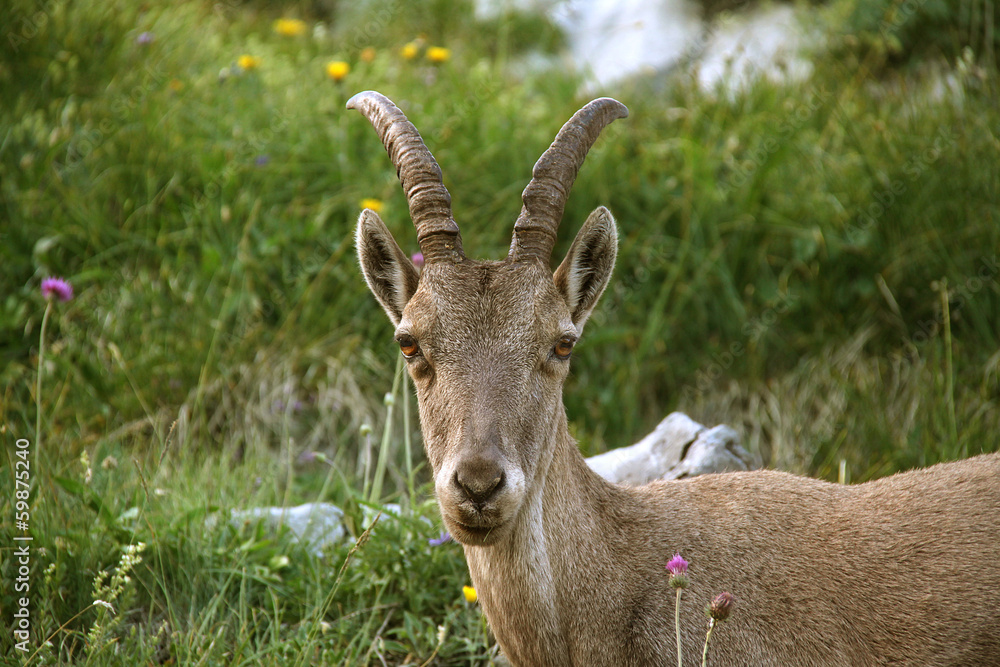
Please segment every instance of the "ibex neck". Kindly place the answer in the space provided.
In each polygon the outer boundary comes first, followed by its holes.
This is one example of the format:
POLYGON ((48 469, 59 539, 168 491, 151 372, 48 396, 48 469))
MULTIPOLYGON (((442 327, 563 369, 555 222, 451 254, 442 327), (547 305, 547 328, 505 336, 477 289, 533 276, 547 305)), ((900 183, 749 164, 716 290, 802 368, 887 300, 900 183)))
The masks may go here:
POLYGON ((465 551, 474 583, 492 629, 514 665, 566 665, 575 663, 573 627, 580 622, 581 602, 597 593, 590 586, 601 579, 600 572, 621 567, 621 563, 612 564, 603 542, 612 531, 621 533, 621 524, 616 529, 605 510, 616 502, 608 496, 623 495, 625 491, 608 483, 590 470, 569 434, 564 419, 557 427, 553 456, 547 471, 542 470, 517 519, 518 523, 505 540, 489 547, 466 547, 465 551))

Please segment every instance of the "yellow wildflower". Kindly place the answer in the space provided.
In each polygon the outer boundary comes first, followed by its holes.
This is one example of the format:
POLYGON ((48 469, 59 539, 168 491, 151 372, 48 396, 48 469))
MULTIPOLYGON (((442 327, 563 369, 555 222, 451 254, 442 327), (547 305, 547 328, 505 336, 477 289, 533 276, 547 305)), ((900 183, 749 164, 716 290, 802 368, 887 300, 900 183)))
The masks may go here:
POLYGON ((408 60, 412 60, 418 55, 419 51, 419 46, 417 42, 410 42, 403 46, 401 50, 401 54, 404 58, 408 60))
POLYGON ((237 60, 237 65, 242 69, 246 71, 251 71, 257 69, 261 63, 261 59, 258 57, 250 55, 241 55, 237 60))
POLYGON ((467 602, 471 603, 475 603, 478 598, 476 590, 473 587, 465 585, 467 586, 463 586, 463 593, 465 598, 467 602))
POLYGON ((168 82, 168 86, 170 90, 174 92, 178 92, 184 88, 184 82, 177 78, 173 78, 168 82))
POLYGON ((438 64, 446 62, 450 58, 451 52, 449 48, 434 46, 427 49, 426 57, 433 63, 438 64))
POLYGON ((360 51, 360 58, 363 62, 368 63, 373 62, 376 56, 376 51, 374 47, 366 47, 360 51))
POLYGON ((329 61, 326 66, 326 72, 329 77, 336 82, 342 81, 350 72, 350 66, 347 62, 341 61, 329 61))
POLYGON ((360 205, 362 209, 369 209, 376 213, 380 213, 384 206, 382 201, 378 199, 374 198, 366 198, 361 200, 360 205))
POLYGON ((274 26, 274 31, 280 35, 290 37, 300 36, 306 32, 307 27, 305 22, 299 19, 282 18, 275 21, 274 26))

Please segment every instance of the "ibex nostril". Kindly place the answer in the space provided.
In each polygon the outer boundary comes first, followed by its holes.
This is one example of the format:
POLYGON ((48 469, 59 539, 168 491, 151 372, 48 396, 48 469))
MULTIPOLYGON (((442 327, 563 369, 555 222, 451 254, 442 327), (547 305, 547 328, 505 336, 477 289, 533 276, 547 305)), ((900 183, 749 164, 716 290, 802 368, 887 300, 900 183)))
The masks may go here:
POLYGON ((483 470, 474 465, 461 467, 455 472, 454 481, 455 485, 462 490, 469 500, 477 504, 482 504, 488 500, 504 486, 505 474, 501 469, 491 470, 483 470))

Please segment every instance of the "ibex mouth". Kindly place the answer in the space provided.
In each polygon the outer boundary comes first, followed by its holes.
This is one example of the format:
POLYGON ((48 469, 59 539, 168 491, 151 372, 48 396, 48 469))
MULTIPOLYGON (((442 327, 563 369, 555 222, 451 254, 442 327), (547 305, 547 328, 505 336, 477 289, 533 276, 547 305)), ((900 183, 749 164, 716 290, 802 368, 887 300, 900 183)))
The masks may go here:
POLYGON ((461 531, 452 531, 453 536, 461 543, 471 545, 480 545, 488 544, 494 541, 491 537, 495 537, 499 527, 478 527, 457 523, 456 524, 461 531))
POLYGON ((446 516, 446 522, 453 537, 460 543, 472 546, 482 546, 494 543, 505 531, 507 523, 502 521, 492 521, 481 515, 465 517, 461 520, 452 516, 446 516))
POLYGON ((451 536, 460 543, 473 547, 489 546, 498 540, 503 532, 504 524, 500 524, 495 526, 471 526, 454 520, 451 530, 451 536))

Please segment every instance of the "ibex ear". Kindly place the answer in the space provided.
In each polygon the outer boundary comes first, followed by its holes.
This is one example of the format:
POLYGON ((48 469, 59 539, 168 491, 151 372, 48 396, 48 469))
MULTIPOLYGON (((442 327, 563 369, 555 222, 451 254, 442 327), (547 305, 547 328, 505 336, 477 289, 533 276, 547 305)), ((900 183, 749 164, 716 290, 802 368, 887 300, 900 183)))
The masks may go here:
POLYGON ((384 223, 375 212, 365 208, 360 217, 356 234, 356 247, 363 275, 370 289, 381 304, 395 326, 399 324, 404 307, 417 289, 419 274, 413 263, 401 250, 384 223))
POLYGON ((600 207, 593 211, 577 235, 566 256, 554 274, 555 284, 563 295, 571 312, 573 321, 578 330, 582 328, 605 288, 612 273, 617 253, 617 229, 613 217, 606 208, 600 207))

